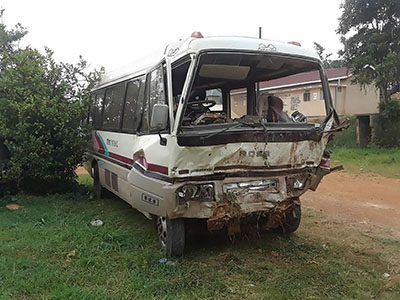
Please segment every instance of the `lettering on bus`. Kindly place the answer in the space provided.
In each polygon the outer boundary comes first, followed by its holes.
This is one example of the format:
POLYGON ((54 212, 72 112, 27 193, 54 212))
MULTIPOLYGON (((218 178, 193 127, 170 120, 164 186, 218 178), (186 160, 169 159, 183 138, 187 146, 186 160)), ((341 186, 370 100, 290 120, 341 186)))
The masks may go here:
POLYGON ((118 147, 118 140, 108 139, 107 137, 106 141, 107 145, 114 147, 118 147))

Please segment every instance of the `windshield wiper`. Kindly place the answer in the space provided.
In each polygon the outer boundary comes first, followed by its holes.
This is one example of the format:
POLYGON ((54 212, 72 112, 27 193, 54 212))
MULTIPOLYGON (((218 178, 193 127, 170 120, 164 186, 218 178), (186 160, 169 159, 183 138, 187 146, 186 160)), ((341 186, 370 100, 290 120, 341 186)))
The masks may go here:
POLYGON ((257 127, 255 123, 249 123, 242 120, 235 120, 239 123, 229 127, 225 128, 217 132, 212 133, 206 136, 200 137, 200 140, 204 140, 215 136, 220 134, 242 126, 243 125, 253 128, 257 127))

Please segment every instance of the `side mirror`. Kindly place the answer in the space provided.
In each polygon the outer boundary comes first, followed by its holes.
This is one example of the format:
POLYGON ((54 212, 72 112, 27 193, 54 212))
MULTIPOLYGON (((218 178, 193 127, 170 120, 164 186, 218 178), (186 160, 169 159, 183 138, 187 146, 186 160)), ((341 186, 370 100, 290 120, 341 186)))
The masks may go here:
POLYGON ((150 124, 150 129, 155 130, 159 130, 159 131, 163 130, 167 128, 168 116, 169 111, 168 110, 168 105, 164 104, 154 104, 152 111, 152 114, 150 124))

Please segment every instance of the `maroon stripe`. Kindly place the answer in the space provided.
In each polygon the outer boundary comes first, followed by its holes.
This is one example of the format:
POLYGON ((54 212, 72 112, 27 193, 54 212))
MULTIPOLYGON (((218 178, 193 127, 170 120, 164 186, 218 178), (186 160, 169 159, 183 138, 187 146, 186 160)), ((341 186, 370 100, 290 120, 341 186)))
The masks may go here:
POLYGON ((133 165, 134 161, 134 160, 120 155, 115 153, 109 152, 109 157, 113 158, 114 159, 118 160, 127 164, 133 165))
POLYGON ((152 171, 160 173, 167 175, 168 175, 168 167, 166 167, 154 164, 148 163, 148 171, 152 171))
MULTIPOLYGON (((135 162, 134 160, 124 156, 122 156, 118 154, 110 152, 107 153, 109 153, 109 157, 117 160, 127 164, 133 165, 135 162)), ((150 171, 157 172, 163 174, 168 175, 168 167, 160 166, 161 165, 152 164, 148 163, 148 167, 147 170, 150 171)), ((104 154, 104 150, 100 149, 99 148, 98 152, 104 154)))

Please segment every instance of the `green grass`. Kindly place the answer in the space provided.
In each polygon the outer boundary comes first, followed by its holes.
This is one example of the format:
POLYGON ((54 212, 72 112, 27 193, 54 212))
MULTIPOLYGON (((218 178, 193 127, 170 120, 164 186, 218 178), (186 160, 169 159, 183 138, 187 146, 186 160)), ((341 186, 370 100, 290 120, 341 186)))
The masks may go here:
MULTIPOLYGON (((24 195, 0 199, 0 299, 232 299, 370 299, 374 297, 381 299, 397 299, 400 294, 400 283, 383 278, 382 274, 389 271, 393 277, 399 271, 398 266, 390 265, 390 261, 400 261, 400 249, 397 242, 390 239, 365 237, 357 231, 347 229, 313 210, 305 210, 303 224, 297 233, 291 236, 282 236, 272 233, 239 237, 233 242, 218 235, 189 236, 187 252, 183 258, 173 259, 174 265, 159 264, 159 260, 165 256, 159 249, 156 232, 153 223, 118 198, 96 200, 88 192, 39 197, 24 195), (23 207, 16 211, 10 211, 5 208, 6 203, 18 203, 23 207), (92 227, 89 222, 95 218, 99 218, 105 222, 103 227, 92 227), (391 251, 386 253, 385 246, 391 251)), ((87 187, 92 186, 89 176, 81 176, 80 180, 87 187)))
POLYGON ((391 149, 373 147, 361 149, 359 148, 353 148, 340 147, 336 148, 332 148, 331 162, 332 166, 336 165, 343 164, 346 171, 354 173, 374 173, 393 178, 400 178, 400 149, 393 148, 391 149))

